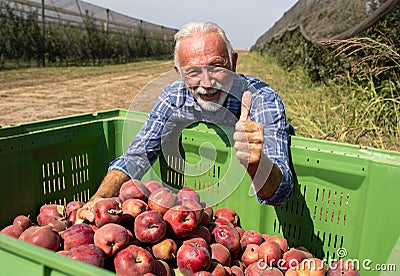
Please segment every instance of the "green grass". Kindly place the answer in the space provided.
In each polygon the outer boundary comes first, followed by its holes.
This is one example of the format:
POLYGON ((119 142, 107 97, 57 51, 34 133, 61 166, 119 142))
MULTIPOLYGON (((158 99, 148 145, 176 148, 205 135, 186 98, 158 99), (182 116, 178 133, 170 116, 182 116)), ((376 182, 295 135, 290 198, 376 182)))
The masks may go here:
POLYGON ((307 137, 354 144, 364 147, 371 147, 399 151, 400 147, 399 141, 400 125, 400 100, 395 91, 400 88, 400 83, 389 83, 379 89, 375 87, 372 80, 367 80, 367 86, 362 87, 355 84, 343 85, 327 85, 319 83, 312 83, 300 69, 287 72, 277 65, 273 58, 262 56, 257 52, 239 52, 239 59, 238 72, 246 73, 260 78, 272 86, 281 96, 285 104, 288 121, 294 126, 297 135, 307 137))

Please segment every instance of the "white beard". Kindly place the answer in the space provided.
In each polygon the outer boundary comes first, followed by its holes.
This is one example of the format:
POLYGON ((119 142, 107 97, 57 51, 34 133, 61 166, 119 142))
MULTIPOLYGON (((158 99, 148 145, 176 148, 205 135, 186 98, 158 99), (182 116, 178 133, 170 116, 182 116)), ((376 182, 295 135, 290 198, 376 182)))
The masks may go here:
POLYGON ((197 102, 205 111, 214 112, 218 111, 221 107, 226 99, 228 95, 228 93, 222 90, 220 90, 216 88, 212 88, 207 90, 200 86, 194 90, 191 90, 192 93, 197 102), (203 94, 212 94, 217 92, 220 91, 220 96, 217 102, 211 101, 206 101, 201 98, 202 93, 203 94))

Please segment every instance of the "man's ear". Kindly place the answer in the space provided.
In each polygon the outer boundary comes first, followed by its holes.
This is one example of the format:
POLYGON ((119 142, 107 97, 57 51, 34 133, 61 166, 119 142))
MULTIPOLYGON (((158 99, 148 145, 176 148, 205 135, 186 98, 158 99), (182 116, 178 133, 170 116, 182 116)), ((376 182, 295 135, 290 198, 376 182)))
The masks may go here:
POLYGON ((174 68, 176 73, 180 76, 180 73, 179 69, 175 64, 174 68))
POLYGON ((233 52, 232 57, 232 71, 235 72, 236 72, 236 66, 238 57, 238 53, 237 52, 233 52))

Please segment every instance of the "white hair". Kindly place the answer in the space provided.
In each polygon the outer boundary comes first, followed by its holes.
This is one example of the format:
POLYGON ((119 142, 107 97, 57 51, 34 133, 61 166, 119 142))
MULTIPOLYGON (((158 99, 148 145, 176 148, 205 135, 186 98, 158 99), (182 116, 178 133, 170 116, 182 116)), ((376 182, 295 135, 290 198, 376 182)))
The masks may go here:
POLYGON ((233 62, 232 58, 233 54, 233 47, 222 28, 216 24, 212 22, 192 22, 183 26, 174 36, 175 42, 174 58, 175 66, 179 67, 178 49, 180 40, 185 37, 189 37, 195 34, 205 34, 215 32, 219 33, 225 42, 227 49, 229 57, 231 67, 233 66, 233 62))

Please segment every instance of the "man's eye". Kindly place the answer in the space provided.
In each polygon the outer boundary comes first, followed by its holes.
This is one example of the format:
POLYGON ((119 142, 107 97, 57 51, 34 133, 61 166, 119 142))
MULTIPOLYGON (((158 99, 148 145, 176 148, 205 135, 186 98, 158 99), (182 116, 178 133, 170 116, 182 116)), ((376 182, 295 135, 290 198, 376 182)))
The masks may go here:
POLYGON ((201 70, 199 69, 193 69, 188 71, 185 73, 189 76, 196 76, 200 74, 201 74, 201 70))
POLYGON ((226 69, 222 67, 213 67, 212 70, 213 72, 217 73, 225 71, 226 69))

